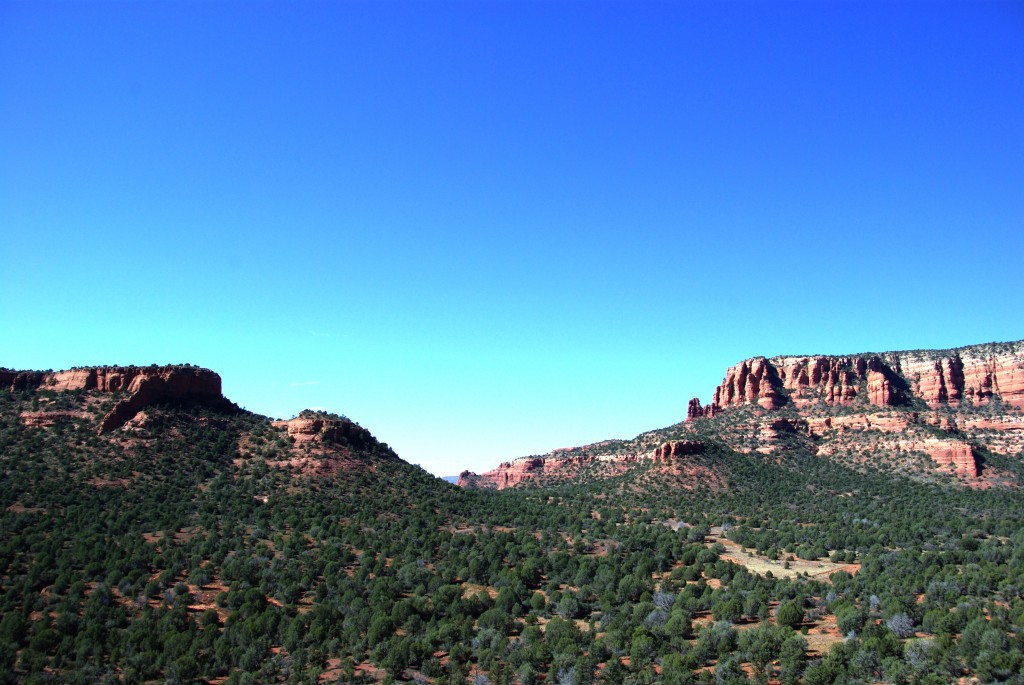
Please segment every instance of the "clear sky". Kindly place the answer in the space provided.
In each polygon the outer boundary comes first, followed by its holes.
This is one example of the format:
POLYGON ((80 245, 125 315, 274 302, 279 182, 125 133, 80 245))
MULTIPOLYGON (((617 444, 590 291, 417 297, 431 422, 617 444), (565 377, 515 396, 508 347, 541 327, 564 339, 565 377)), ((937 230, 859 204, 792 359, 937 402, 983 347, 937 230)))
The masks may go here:
POLYGON ((0 2, 0 366, 43 369, 95 364, 195 363, 220 372, 228 398, 255 412, 286 418, 310 406, 347 414, 412 461, 439 475, 487 469, 506 459, 662 427, 682 419, 691 396, 707 401, 729 365, 750 356, 945 347, 1024 337, 1024 2, 603 2, 599 1, 129 2, 0 2))

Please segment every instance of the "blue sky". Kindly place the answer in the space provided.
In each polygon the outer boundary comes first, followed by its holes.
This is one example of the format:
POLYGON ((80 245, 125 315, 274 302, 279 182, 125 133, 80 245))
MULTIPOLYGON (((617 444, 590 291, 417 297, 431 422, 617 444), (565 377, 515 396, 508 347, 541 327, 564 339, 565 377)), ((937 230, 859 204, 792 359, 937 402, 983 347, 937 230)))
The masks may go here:
POLYGON ((1018 2, 296 2, 0 2, 0 301, 3 311, 0 365, 17 368, 191 362, 219 371, 228 397, 253 411, 286 418, 309 406, 347 414, 393 446, 403 457, 440 475, 490 468, 502 460, 670 425, 683 418, 689 397, 707 400, 728 366, 748 356, 943 347, 1020 338, 1024 286, 1024 5, 1018 2))

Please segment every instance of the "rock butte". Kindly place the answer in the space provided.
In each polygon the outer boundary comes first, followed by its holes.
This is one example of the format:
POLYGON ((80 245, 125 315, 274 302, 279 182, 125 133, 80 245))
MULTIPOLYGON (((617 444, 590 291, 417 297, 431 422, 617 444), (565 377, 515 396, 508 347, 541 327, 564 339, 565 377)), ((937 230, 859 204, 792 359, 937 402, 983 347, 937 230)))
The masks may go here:
MULTIPOLYGON (((127 397, 119 401, 100 421, 99 432, 105 433, 121 427, 149 404, 167 399, 197 399, 227 404, 221 393, 221 377, 213 371, 198 367, 173 365, 169 366, 129 367, 92 367, 50 372, 0 370, 0 384, 12 390, 38 389, 61 392, 82 391, 96 391, 102 393, 126 393, 127 397)), ((39 425, 46 425, 46 419, 38 416, 24 419, 39 425)))

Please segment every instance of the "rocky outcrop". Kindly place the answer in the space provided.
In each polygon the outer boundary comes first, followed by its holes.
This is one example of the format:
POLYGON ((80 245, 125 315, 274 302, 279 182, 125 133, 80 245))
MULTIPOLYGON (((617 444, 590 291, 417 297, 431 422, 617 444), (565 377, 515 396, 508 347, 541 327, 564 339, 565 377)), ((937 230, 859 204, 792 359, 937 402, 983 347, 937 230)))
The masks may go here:
POLYGON ((460 476, 456 484, 465 487, 470 487, 501 490, 506 488, 515 486, 542 475, 546 470, 550 472, 564 466, 561 460, 553 460, 549 463, 542 457, 526 457, 509 462, 502 462, 497 468, 482 474, 476 474, 465 470, 460 476))
POLYGON ((700 402, 699 398, 693 398, 688 402, 687 413, 687 421, 699 418, 702 418, 706 416, 706 412, 700 402))
POLYGON ((939 468, 953 473, 961 477, 976 478, 981 474, 980 463, 972 445, 963 441, 953 440, 927 439, 920 441, 900 441, 899 445, 902 450, 923 452, 929 456, 939 468))
POLYGON ((47 373, 40 371, 17 371, 4 368, 0 368, 0 388, 5 388, 11 391, 26 390, 37 388, 42 382, 47 373))
POLYGON ((919 417, 915 412, 909 412, 905 415, 893 415, 867 413, 830 416, 808 416, 803 423, 806 427, 807 434, 811 436, 820 437, 833 430, 843 432, 850 430, 871 430, 886 434, 903 432, 911 425, 918 423, 919 417))
POLYGON ((307 411, 290 420, 272 422, 272 426, 285 429, 288 435, 299 445, 314 443, 319 444, 342 444, 357 451, 381 445, 369 431, 347 418, 319 412, 307 411))
MULTIPOLYGON (((221 380, 219 375, 210 370, 188 365, 152 366, 145 367, 86 367, 54 372, 0 370, 0 386, 13 390, 33 389, 60 392, 91 391, 103 393, 128 393, 100 421, 99 432, 104 433, 121 427, 141 410, 152 403, 168 399, 188 400, 195 399, 227 404, 221 393, 221 380)), ((42 427, 62 419, 58 417, 49 418, 44 414, 23 417, 24 424, 42 427)))
POLYGON ((481 482, 481 476, 469 470, 464 470, 457 476, 456 486, 469 489, 493 489, 494 485, 481 482))
MULTIPOLYGON (((140 411, 153 403, 170 399, 180 400, 199 399, 227 404, 221 393, 221 377, 209 369, 181 366, 148 367, 131 367, 127 369, 93 369, 53 374, 52 385, 64 390, 93 389, 103 392, 126 391, 130 396, 118 402, 100 422, 99 432, 104 433, 120 428, 140 411)), ((48 378, 41 387, 46 387, 51 382, 48 378)))
MULTIPOLYGON (((330 476, 339 472, 374 471, 382 465, 401 460, 388 445, 379 441, 366 429, 346 417, 320 411, 304 410, 294 419, 272 422, 272 426, 285 432, 290 439, 291 446, 266 463, 278 467, 286 467, 309 476, 330 476)), ((243 446, 243 453, 251 446, 243 446)))
MULTIPOLYGON (((125 393, 129 395, 118 402, 100 421, 99 432, 104 433, 119 428, 145 407, 156 402, 169 399, 185 400, 196 399, 227 404, 221 393, 221 377, 210 370, 187 365, 175 366, 152 366, 145 367, 90 367, 51 372, 0 370, 0 384, 13 390, 33 388, 58 392, 91 391, 103 393, 125 393)), ((52 425, 51 419, 42 414, 23 418, 27 425, 52 425)))
MULTIPOLYGON (((871 406, 900 406, 920 399, 933 408, 943 405, 958 406, 961 401, 969 401, 979 407, 996 400, 1011 406, 1024 408, 1024 342, 980 345, 945 351, 899 352, 847 356, 779 357, 773 358, 757 357, 746 360, 728 369, 724 380, 715 390, 711 406, 716 410, 752 403, 770 411, 791 403, 799 409, 819 403, 828 406, 852 406, 859 400, 871 406)), ((703 418, 708 412, 696 399, 690 402, 687 419, 703 418)))
POLYGON ((724 382, 716 389, 712 405, 720 407, 754 402, 766 409, 777 409, 785 403, 786 399, 782 391, 782 383, 776 367, 762 356, 744 361, 728 370, 724 382))
MULTIPOLYGON (((732 366, 706 406, 697 397, 688 402, 685 423, 640 435, 632 441, 556 451, 542 457, 529 457, 504 463, 483 475, 465 471, 457 481, 464 487, 504 488, 534 481, 548 484, 574 477, 598 478, 622 473, 636 462, 649 461, 653 470, 669 462, 696 473, 706 458, 685 458, 703 449, 701 440, 744 454, 759 453, 782 462, 789 451, 833 458, 857 468, 888 468, 929 482, 938 476, 907 455, 908 451, 926 454, 938 469, 956 475, 966 486, 982 488, 1014 481, 1014 475, 982 460, 982 454, 1018 455, 1024 447, 1024 376, 1024 341, 970 346, 950 350, 871 353, 857 355, 754 357, 732 366), (582 470, 593 464, 615 465, 616 471, 582 470)), ((713 479, 715 466, 704 471, 702 475, 713 479)))
POLYGON ((719 407, 712 402, 703 408, 698 398, 694 398, 689 401, 687 412, 687 421, 702 418, 711 418, 719 411, 719 407))
POLYGON ((851 404, 856 396, 858 382, 865 377, 868 365, 866 359, 855 357, 787 357, 775 359, 769 362, 778 368, 778 373, 785 391, 796 396, 792 399, 798 407, 816 401, 832 406, 836 405, 845 406, 851 404))
POLYGON ((126 392, 134 395, 140 392, 148 392, 158 387, 170 397, 184 397, 194 395, 221 396, 221 380, 218 374, 203 368, 182 365, 154 366, 144 367, 102 367, 82 368, 46 373, 39 388, 57 391, 68 391, 95 390, 101 392, 126 392))
POLYGON ((782 435, 792 432, 812 441, 806 445, 821 455, 846 455, 859 460, 898 459, 900 451, 915 450, 927 453, 938 468, 981 483, 982 465, 976 451, 980 447, 995 453, 1014 454, 1024 449, 1023 418, 1018 410, 1024 407, 1024 341, 970 346, 950 350, 894 352, 841 356, 792 356, 748 359, 728 369, 709 406, 702 406, 699 399, 690 400, 686 418, 690 422, 730 411, 739 406, 753 407, 753 412, 736 415, 736 421, 725 421, 717 435, 731 448, 745 453, 754 450, 768 454, 777 450, 782 435), (793 429, 783 427, 777 418, 782 408, 793 429), (949 435, 949 439, 938 437, 937 429, 949 435))
POLYGON ((532 481, 548 483, 570 479, 588 468, 600 468, 605 475, 621 473, 633 465, 643 462, 666 464, 678 462, 686 457, 702 453, 705 447, 700 441, 666 441, 652 450, 634 449, 612 452, 603 452, 610 446, 620 446, 626 444, 614 441, 578 448, 559 449, 545 456, 530 456, 502 463, 496 468, 481 474, 463 470, 456 483, 462 487, 492 489, 504 489, 532 481))
POLYGON ((696 441, 671 441, 663 444, 654 451, 652 458, 658 461, 667 461, 701 453, 704 447, 703 443, 696 441))
POLYGON ((975 406, 984 406, 995 400, 1016 408, 1024 408, 1024 353, 1021 349, 1021 342, 1001 345, 976 346, 951 351, 935 358, 919 354, 908 354, 900 363, 903 375, 907 378, 914 394, 934 408, 945 404, 956 406, 965 401, 975 406))
MULTIPOLYGON (((99 433, 105 433, 120 428, 148 405, 167 399, 198 400, 227 405, 231 404, 220 394, 220 376, 209 370, 187 365, 158 367, 154 365, 149 367, 90 367, 53 372, 0 370, 0 386, 13 390, 46 390, 56 392, 81 392, 122 393, 126 396, 116 403, 113 409, 99 421, 99 433)), ((87 415, 76 413, 66 416, 43 413, 25 415, 22 422, 28 426, 44 427, 69 418, 80 419, 87 415)))

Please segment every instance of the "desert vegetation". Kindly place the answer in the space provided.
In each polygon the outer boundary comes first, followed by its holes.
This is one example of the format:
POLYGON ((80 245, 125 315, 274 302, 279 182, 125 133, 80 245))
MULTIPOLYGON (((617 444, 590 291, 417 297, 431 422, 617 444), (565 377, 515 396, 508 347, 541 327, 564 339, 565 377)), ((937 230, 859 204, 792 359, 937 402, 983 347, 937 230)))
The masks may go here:
MULTIPOLYGON (((95 424, 117 397, 25 390, 0 393, 0 679, 4 682, 429 683, 872 683, 1021 682, 1024 614, 1024 501, 1018 487, 964 488, 951 479, 915 480, 865 464, 849 466, 815 456, 796 438, 777 458, 736 451, 713 441, 678 468, 641 460, 624 470, 598 464, 580 470, 567 480, 496 492, 458 489, 396 458, 384 444, 339 433, 326 442, 297 444, 282 426, 224 403, 159 401, 122 429, 99 436, 95 424), (25 412, 62 412, 72 418, 48 423, 25 421, 25 412), (314 460, 337 461, 332 468, 309 468, 314 460), (694 467, 716 479, 693 482, 694 467)), ((991 459, 1019 465, 1019 455, 997 455, 991 459)))

